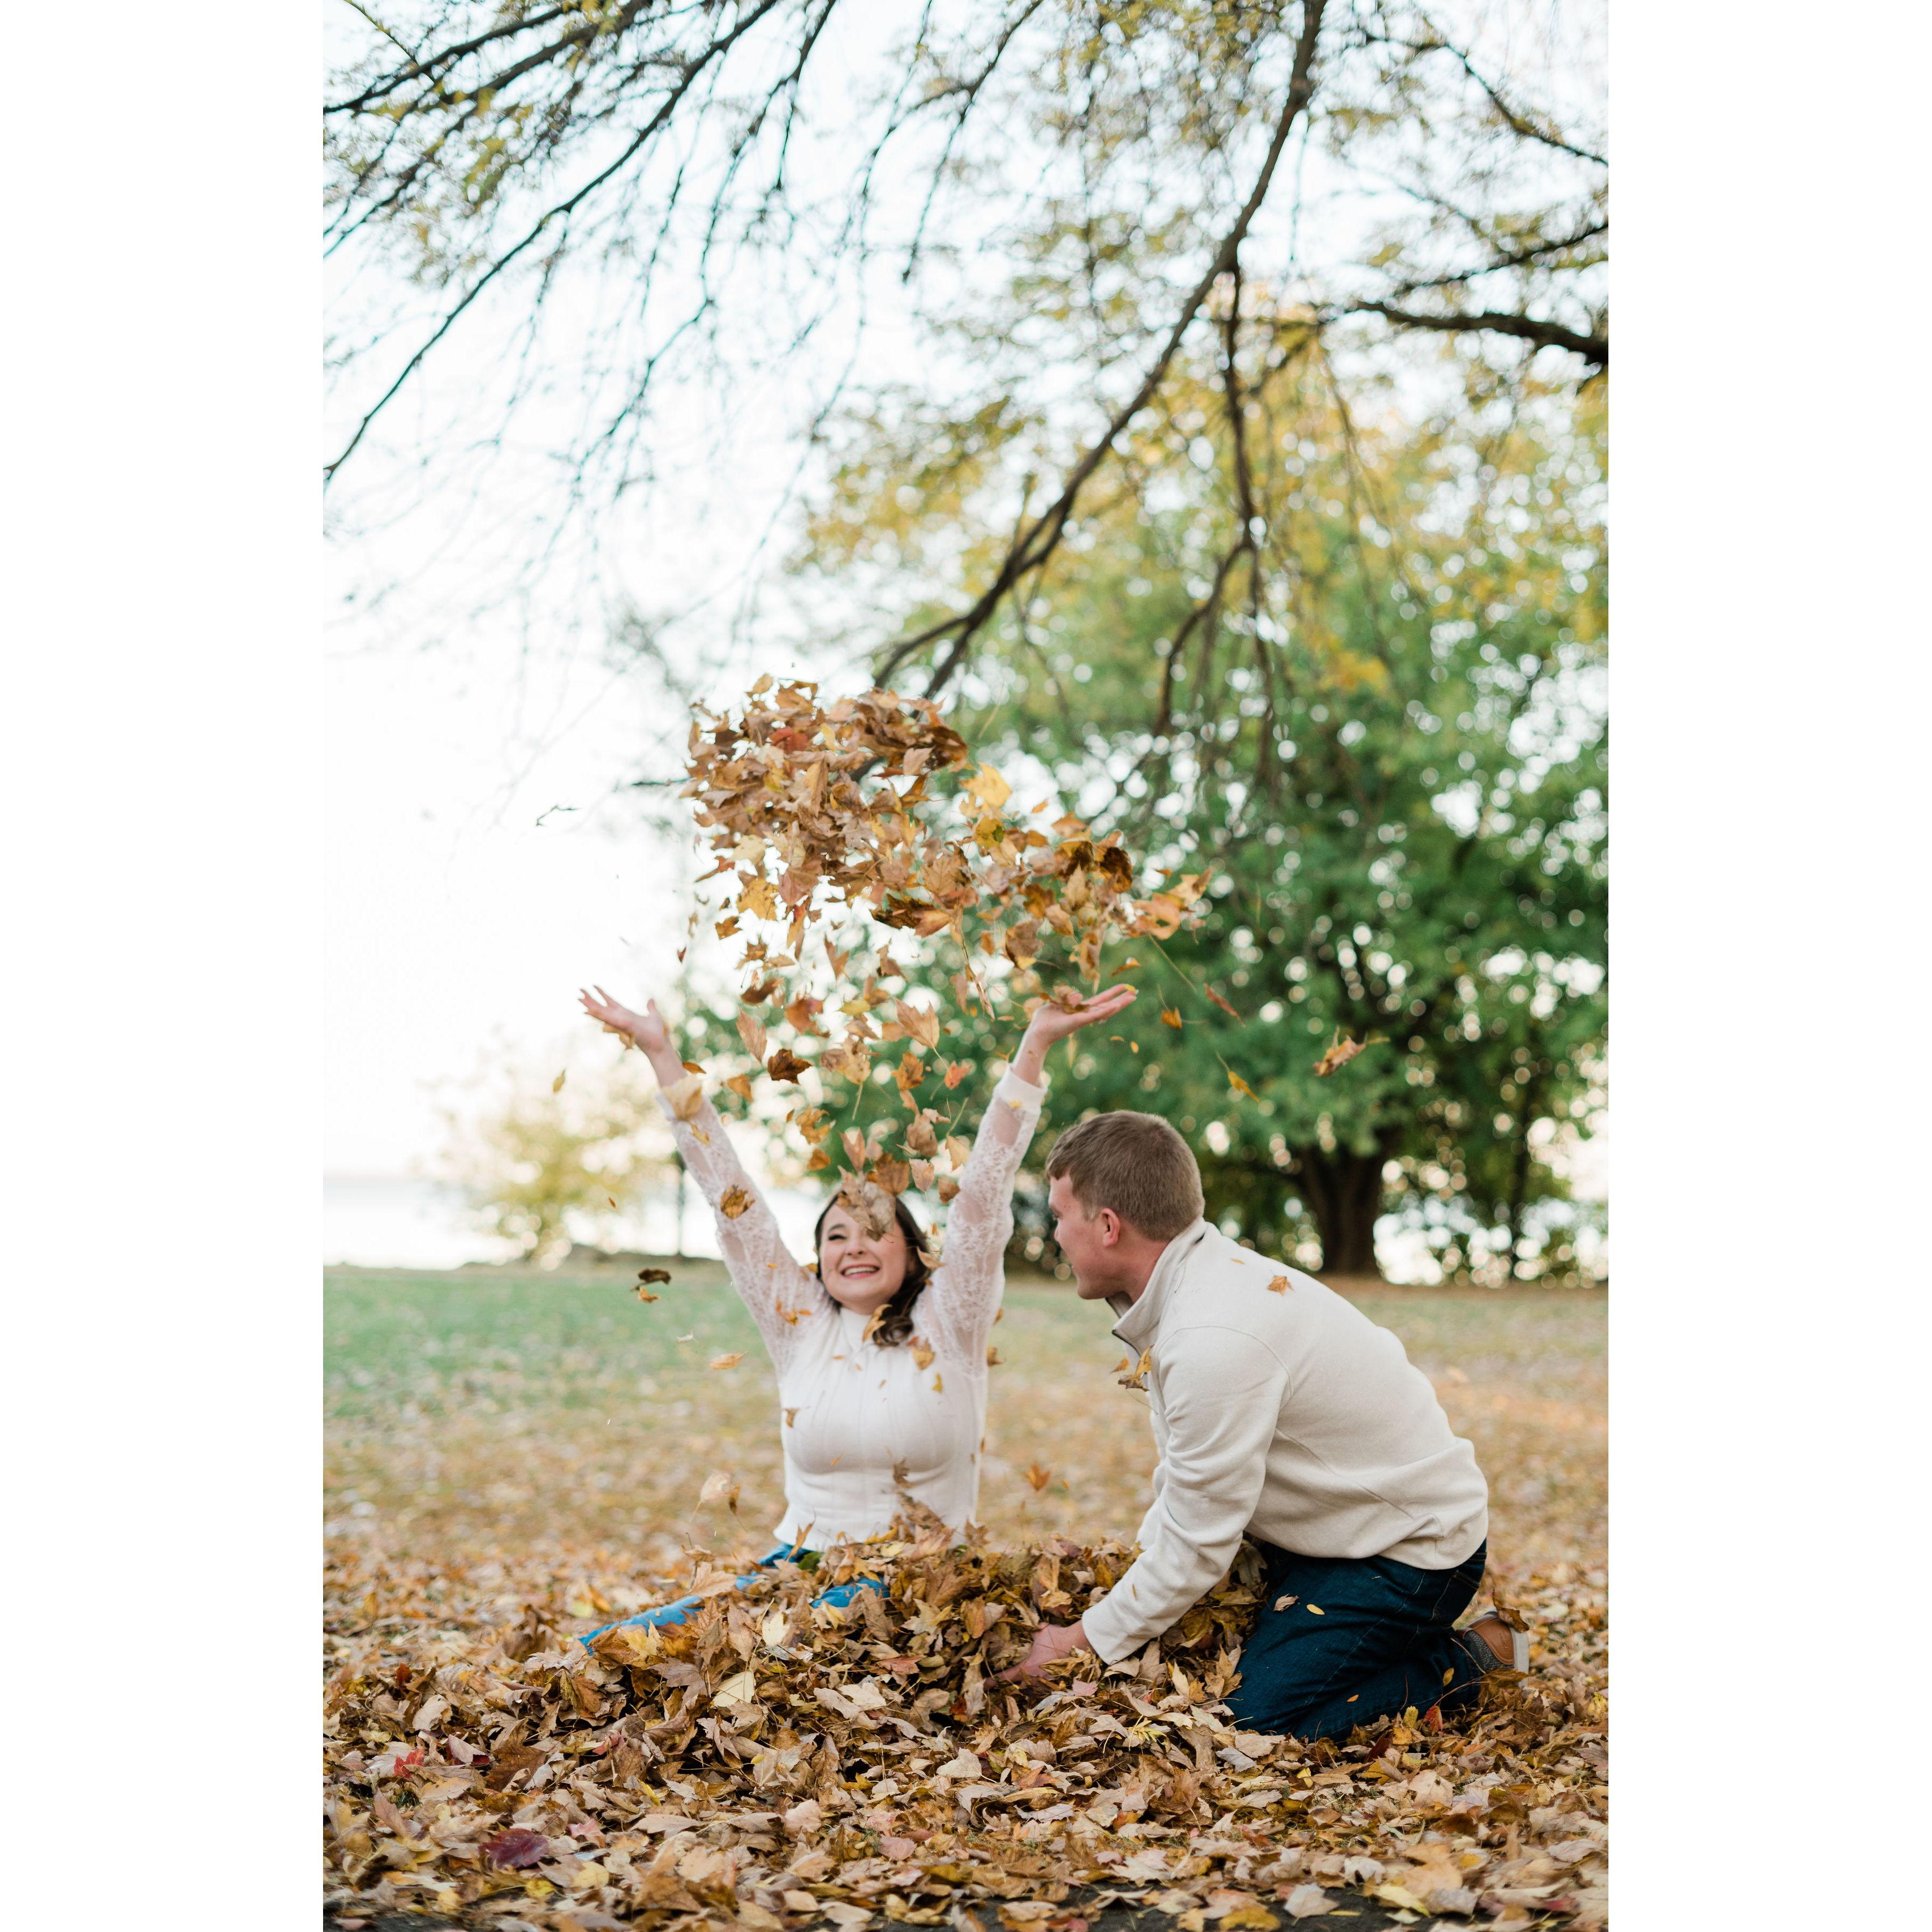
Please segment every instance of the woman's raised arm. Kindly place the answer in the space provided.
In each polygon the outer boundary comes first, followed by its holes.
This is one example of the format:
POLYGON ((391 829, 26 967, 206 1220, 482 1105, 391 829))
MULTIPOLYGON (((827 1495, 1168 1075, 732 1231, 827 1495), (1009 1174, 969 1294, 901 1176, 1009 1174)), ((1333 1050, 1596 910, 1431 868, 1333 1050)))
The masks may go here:
POLYGON ((1070 1010, 1048 1004, 1036 1010, 1010 1068, 990 1098, 947 1221, 944 1262, 922 1302, 918 1324, 936 1348, 974 1361, 982 1354, 999 1306, 1004 1252, 1013 1228, 1011 1199, 1015 1178, 1034 1130, 1045 1095, 1045 1059, 1050 1046, 1082 1028, 1116 1017, 1136 997, 1132 987, 1114 986, 1070 1010))
POLYGON ((816 1315, 826 1302, 824 1291, 790 1255, 769 1205, 744 1170, 715 1108, 699 1097, 700 1090, 671 1043, 668 1027, 652 1000, 640 1015, 620 1004, 599 988, 580 993, 585 1010, 609 1031, 624 1037, 646 1054, 664 1092, 664 1105, 680 1155, 713 1210, 723 1256, 735 1286, 760 1330, 774 1364, 782 1366, 799 1341, 796 1324, 803 1315, 816 1315))

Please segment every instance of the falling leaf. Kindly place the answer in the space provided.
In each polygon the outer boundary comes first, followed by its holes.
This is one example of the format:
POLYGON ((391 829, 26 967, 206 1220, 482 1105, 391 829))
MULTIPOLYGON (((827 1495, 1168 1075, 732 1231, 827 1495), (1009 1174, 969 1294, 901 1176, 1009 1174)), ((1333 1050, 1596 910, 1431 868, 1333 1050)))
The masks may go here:
POLYGON ((989 813, 1000 811, 1012 795, 1012 788, 992 767, 982 765, 962 789, 979 802, 989 813))
POLYGON ((796 1416, 799 1412, 798 1408, 794 1406, 784 1408, 784 1425, 788 1428, 794 1426, 796 1416))
POLYGON ((782 1047, 775 1052, 766 1064, 766 1070, 773 1078, 781 1082, 796 1082, 802 1074, 808 1070, 810 1063, 782 1047))
POLYGON ((567 1070, 560 1072, 553 1081, 551 1091, 555 1094, 561 1091, 566 1083, 567 1070))
POLYGON ((1208 998, 1217 1006, 1238 1021, 1242 1017, 1236 1009, 1220 994, 1210 986, 1204 986, 1202 990, 1208 998))
POLYGON ((1142 1352, 1137 1364, 1131 1364, 1124 1358, 1118 1368, 1130 1372, 1118 1376, 1121 1386, 1132 1389, 1145 1389, 1146 1380, 1151 1360, 1151 1348, 1142 1352))
POLYGON ((648 1304, 654 1303, 662 1298, 650 1292, 641 1280, 634 1286, 634 1292, 638 1300, 643 1304, 648 1304))
POLYGON ((1180 1030, 1184 1025, 1183 1016, 1176 1008, 1167 1007, 1162 1010, 1159 1016, 1161 1022, 1175 1030, 1180 1030))
POLYGON ((1258 1100, 1261 1098, 1244 1078, 1231 1068, 1226 1068, 1227 1076, 1231 1088, 1250 1098, 1258 1100))
POLYGON ((1023 1473, 1027 1481, 1036 1493, 1045 1490, 1051 1479, 1052 1472, 1050 1468, 1044 1468, 1036 1461, 1030 1465, 1023 1473))
POLYGON ((1383 1036, 1371 1034, 1360 1042, 1354 1041, 1339 1029, 1313 1068, 1317 1078, 1327 1076, 1346 1064, 1369 1046, 1384 1042, 1383 1036))
POLYGON ((989 1345, 986 1351, 986 1360, 988 1366, 1001 1365, 1001 1359, 997 1347, 989 1345))
POLYGON ((1284 1294, 1292 1288, 1292 1282, 1290 1276, 1286 1274, 1277 1274, 1265 1284, 1268 1292, 1277 1294, 1284 1294))
POLYGON ((707 1365, 710 1369, 716 1370, 729 1370, 736 1366, 744 1359, 742 1352, 734 1352, 720 1354, 712 1358, 707 1365))
POLYGON ((754 1089, 748 1077, 742 1073, 728 1077, 722 1084, 729 1090, 738 1094, 743 1100, 748 1102, 754 1097, 754 1089))
MULTIPOLYGON (((726 1472, 714 1472, 706 1480, 699 1496, 699 1507, 706 1508, 722 1498, 732 1513, 736 1514, 740 1489, 740 1484, 726 1472)), ((723 1365, 721 1362, 715 1362, 710 1366, 716 1367, 723 1365)))
POLYGON ((922 1371, 931 1365, 935 1358, 934 1350, 921 1338, 915 1334, 910 1340, 910 1348, 916 1366, 922 1371))
POLYGON ((753 1204, 753 1196, 743 1186, 734 1185, 723 1192, 718 1203, 719 1210, 728 1219, 735 1220, 742 1216, 753 1204))
POLYGON ((764 1024, 753 1012, 741 1010, 736 1017, 736 1029, 746 1051, 754 1058, 762 1061, 766 1055, 766 1031, 764 1024))

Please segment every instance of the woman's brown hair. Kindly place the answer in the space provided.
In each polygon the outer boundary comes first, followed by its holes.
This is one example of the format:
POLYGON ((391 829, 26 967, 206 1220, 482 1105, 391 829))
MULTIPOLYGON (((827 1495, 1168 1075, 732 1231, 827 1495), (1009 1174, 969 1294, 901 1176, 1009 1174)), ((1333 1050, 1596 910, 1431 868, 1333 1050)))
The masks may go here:
MULTIPOLYGON (((925 1234, 901 1197, 892 1197, 895 1220, 906 1240, 908 1256, 906 1276, 898 1291, 880 1312, 872 1337, 880 1346, 902 1345, 910 1340, 914 1332, 912 1316, 913 1306, 931 1279, 930 1261, 924 1247, 925 1234)), ((843 1204, 836 1195, 821 1212, 814 1229, 814 1268, 818 1268, 824 1222, 834 1207, 843 1204)))

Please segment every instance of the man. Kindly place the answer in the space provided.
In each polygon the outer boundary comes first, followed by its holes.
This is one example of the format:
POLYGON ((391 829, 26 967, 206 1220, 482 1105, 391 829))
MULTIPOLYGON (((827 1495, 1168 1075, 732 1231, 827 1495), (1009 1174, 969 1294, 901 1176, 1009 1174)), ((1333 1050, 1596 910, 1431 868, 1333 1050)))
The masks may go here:
POLYGON ((1485 1568, 1487 1489, 1469 1444, 1454 1436, 1430 1384, 1396 1340, 1324 1285, 1240 1246, 1207 1224, 1198 1164, 1179 1133, 1155 1115, 1118 1111, 1088 1118, 1060 1137, 1046 1167, 1057 1238, 1084 1300, 1106 1299, 1119 1318, 1113 1332, 1144 1366, 1157 1453, 1152 1503, 1138 1532, 1142 1553, 1107 1595, 1072 1626, 1042 1626, 1018 1670, 1026 1674, 1081 1649, 1116 1664, 1164 1632, 1228 1572, 1244 1534, 1258 1544, 1267 1564, 1265 1592, 1230 1708, 1242 1726, 1313 1740, 1417 1708, 1466 1702, 1486 1670, 1527 1662, 1526 1643, 1494 1616, 1459 1634, 1451 1625, 1472 1599, 1485 1568))

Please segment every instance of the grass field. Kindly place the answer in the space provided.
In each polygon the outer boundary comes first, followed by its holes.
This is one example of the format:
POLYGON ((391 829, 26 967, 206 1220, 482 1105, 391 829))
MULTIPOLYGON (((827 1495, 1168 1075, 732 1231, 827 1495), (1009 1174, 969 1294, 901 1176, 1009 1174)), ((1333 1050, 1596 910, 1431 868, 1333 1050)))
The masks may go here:
MULTIPOLYGON (((669 1568, 689 1540, 721 1552, 764 1547, 782 1506, 775 1390, 759 1340, 716 1263, 680 1262, 657 1304, 640 1305, 622 1278, 476 1271, 444 1274, 332 1270, 326 1285, 328 1533, 338 1547, 412 1563, 471 1564, 516 1550, 628 1595, 669 1568), (698 1504, 706 1477, 722 1470, 742 1484, 737 1514, 698 1504), (718 1372, 705 1364, 736 1350, 742 1364, 718 1372)), ((1367 1287, 1353 1295, 1370 1317, 1395 1331, 1434 1384, 1456 1429, 1473 1441, 1492 1487, 1491 1564, 1506 1578, 1564 1567, 1600 1586, 1604 1525, 1604 1296, 1588 1290, 1436 1291, 1367 1287)), ((1118 1387, 1107 1312, 1052 1284, 1015 1282, 998 1328, 980 1514, 996 1541, 1027 1540, 1049 1532, 1131 1537, 1140 1516, 1152 1450, 1143 1400, 1118 1387), (1022 1474, 1032 1464, 1054 1472, 1038 1494, 1022 1474)))

